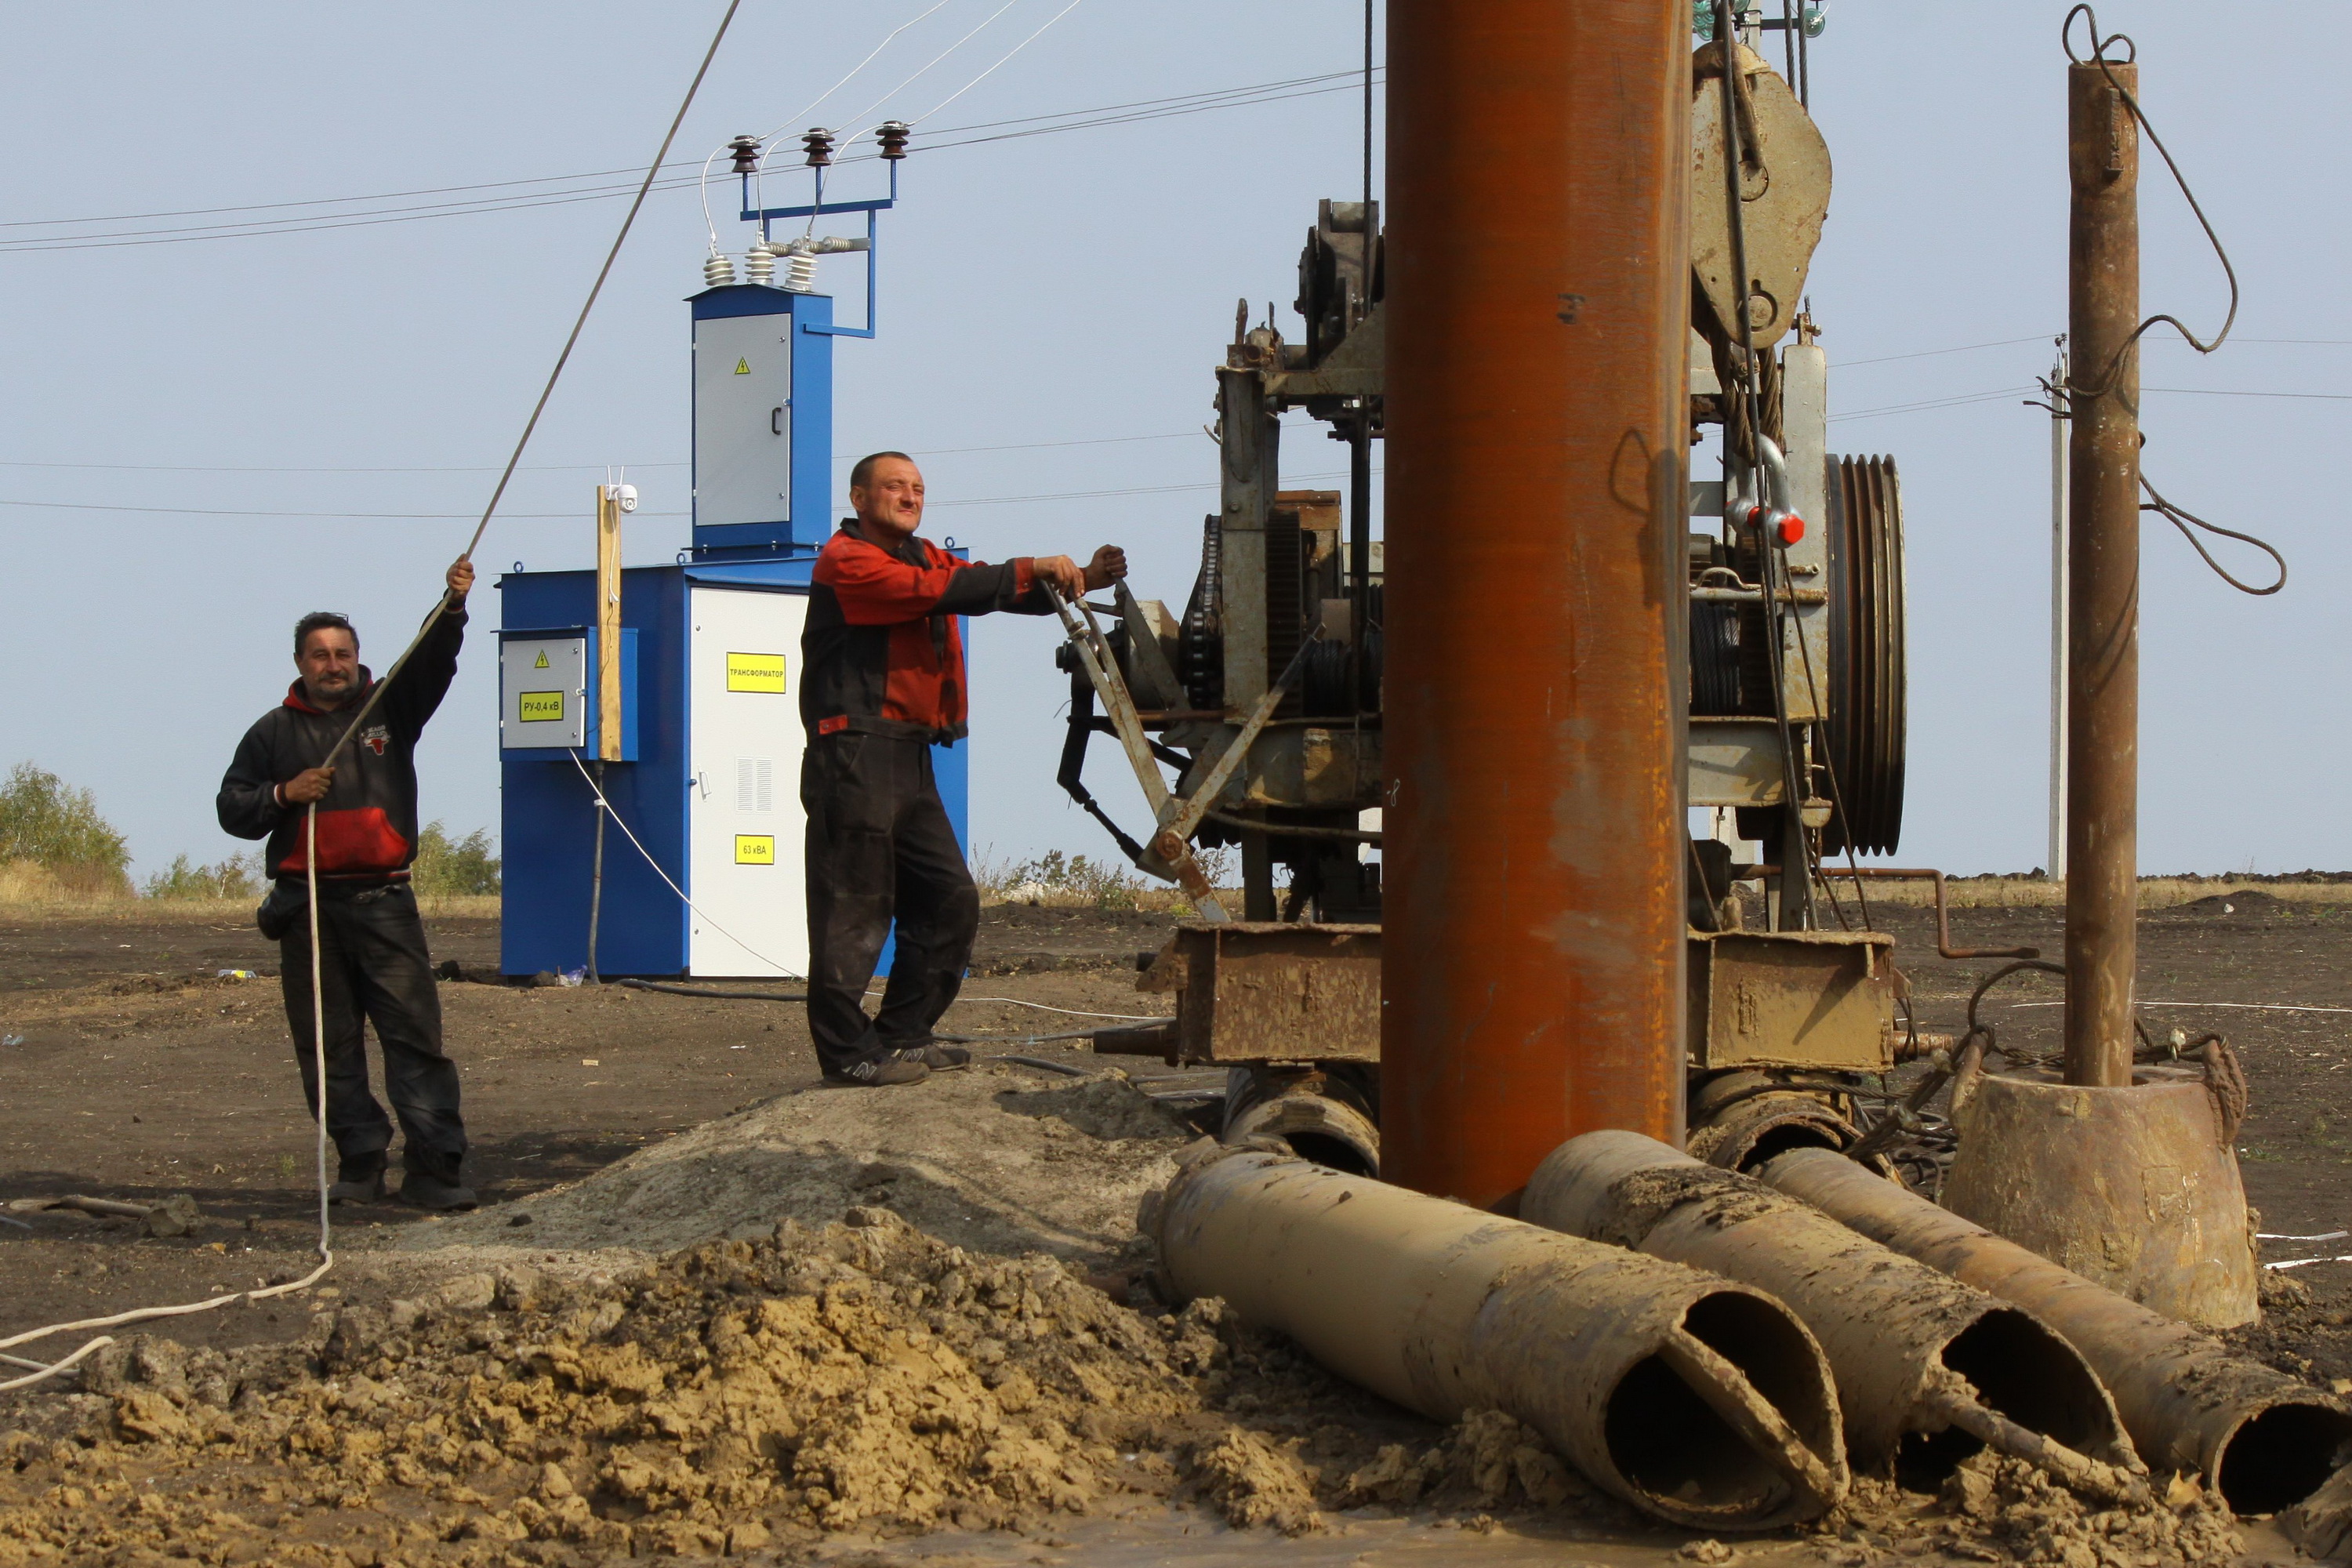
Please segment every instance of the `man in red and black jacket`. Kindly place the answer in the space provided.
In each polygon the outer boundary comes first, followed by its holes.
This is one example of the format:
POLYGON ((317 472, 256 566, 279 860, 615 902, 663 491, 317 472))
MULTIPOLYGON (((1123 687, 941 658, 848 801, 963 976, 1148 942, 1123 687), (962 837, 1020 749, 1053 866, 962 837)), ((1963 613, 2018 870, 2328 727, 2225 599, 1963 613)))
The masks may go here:
POLYGON ((268 838, 265 858, 275 885, 258 917, 264 933, 281 942, 281 989, 308 1103, 318 1115, 304 816, 315 804, 320 970, 325 1028, 327 1126, 341 1163, 330 1197, 336 1202, 381 1201, 392 1125, 369 1089, 362 1018, 375 1026, 386 1092, 404 1136, 403 1200, 433 1210, 473 1208, 476 1195, 460 1182, 467 1146, 457 1068, 443 1050, 439 1001, 409 875, 418 838, 415 745, 455 677, 474 568, 461 558, 446 574, 450 605, 389 686, 334 768, 320 765, 370 695, 373 677, 358 660, 357 635, 344 616, 323 612, 305 616, 294 628, 298 675, 279 706, 257 721, 241 740, 215 801, 221 827, 240 838, 268 838))
POLYGON ((809 738, 803 766, 810 951, 809 1017, 818 1059, 828 1082, 873 1086, 920 1081, 931 1068, 965 1064, 970 1052, 935 1043, 930 1032, 958 993, 978 926, 979 897, 933 779, 930 746, 953 743, 967 734, 966 672, 958 617, 996 612, 1051 614, 1048 583, 1071 598, 1125 575, 1124 552, 1104 545, 1085 568, 1065 556, 1014 559, 999 565, 962 561, 917 537, 924 504, 923 476, 905 453, 883 452, 861 459, 851 473, 851 518, 820 552, 803 640, 801 715, 809 738), (868 1020, 862 1001, 895 920, 898 947, 877 1017, 868 1020))

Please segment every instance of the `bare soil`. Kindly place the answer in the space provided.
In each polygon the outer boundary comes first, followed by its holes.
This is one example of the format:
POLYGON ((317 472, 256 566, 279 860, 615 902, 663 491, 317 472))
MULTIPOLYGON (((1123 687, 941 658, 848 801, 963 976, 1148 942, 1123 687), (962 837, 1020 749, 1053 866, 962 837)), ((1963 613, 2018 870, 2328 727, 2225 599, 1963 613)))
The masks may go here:
MULTIPOLYGON (((149 1561, 181 1547, 209 1561, 583 1563, 659 1551, 880 1563, 1260 1562, 1273 1530, 1308 1530, 1281 1548, 1302 1563, 1731 1562, 1552 1488, 1547 1456, 1489 1424, 1442 1431, 1346 1388, 1227 1325, 1177 1322, 1077 1281, 1137 1261, 1131 1205, 1189 1134, 1180 1081, 1130 1083, 1072 1042, 1010 1042, 1097 1022, 1058 1011, 1142 1016, 1159 1001, 1133 992, 1133 954, 1157 945, 1167 916, 1008 905, 989 910, 968 995, 948 1026, 1094 1075, 1088 1083, 1000 1061, 903 1092, 822 1090, 799 1007, 599 989, 445 984, 448 1042, 464 1072, 481 1215, 435 1220, 395 1206, 335 1211, 340 1263, 322 1290, 151 1326, 171 1346, 114 1351, 91 1388, 0 1395, 0 1515, 56 1526, 52 1554, 16 1558, 0 1529, 0 1561, 149 1561), (946 1358, 916 1384, 965 1402, 960 1420, 1045 1447, 1000 1459, 924 1435, 923 1510, 872 1499, 912 1496, 910 1472, 866 1470, 852 1519, 822 1477, 709 1505, 632 1465, 646 1429, 606 1409, 633 1372, 541 1370, 529 1397, 501 1358, 522 1343, 587 1345, 607 1303, 652 1313, 635 1342, 682 1389, 701 1374, 689 1328, 743 1294, 829 1300, 812 1271, 833 1279, 873 1321, 745 1319, 751 1361, 857 1351, 861 1334, 929 1333, 946 1358), (461 1406, 510 1436, 445 1465, 431 1414, 461 1406), (1126 1352, 1097 1359, 955 1310, 1034 1324, 1024 1278, 1047 1323, 1126 1352), (299 1435, 373 1423, 395 1435, 362 1464, 299 1435), (621 1533, 581 1522, 569 1497, 593 1494, 621 1533), (404 1317, 399 1358, 359 1353, 404 1317), (1049 1394, 998 1396, 1008 1363, 1049 1394), (729 1537, 725 1520, 758 1518, 768 1538, 729 1537), (950 1278, 994 1281, 959 1308, 950 1278), (75 1496, 104 1527, 68 1531, 75 1496), (168 1504, 131 1506, 148 1481, 168 1504)), ((296 1277, 315 1261, 311 1150, 267 944, 236 910, 0 923, 0 1195, 194 1196, 206 1218, 192 1237, 147 1237, 131 1222, 31 1212, 0 1226, 0 1332, 296 1277)), ((2306 1237, 2352 1225, 2352 907, 2242 896, 2148 913, 2141 942, 2150 1019, 2228 1034, 2253 1083, 2243 1170, 2265 1231, 2306 1237), (2340 1014, 2153 1006, 2217 1001, 2343 1008, 2340 1014)), ((1735 1544, 1740 1563, 2104 1562, 2068 1552, 2108 1526, 1990 1471, 1956 1498, 1864 1497, 1823 1535, 1735 1544)), ((2266 1324, 2242 1338, 2252 1352, 2323 1384, 2352 1374, 2352 1265, 2324 1263, 2276 1276, 2266 1324)), ((1969 987, 1994 964, 1937 961, 1927 910, 1885 908, 1927 1029, 1958 1029, 1969 987)), ((2055 910, 1956 910, 1958 942, 2059 949, 2055 910)), ((2055 1042, 2054 984, 2021 975, 1993 1002, 2005 1039, 2055 1042)), ((739 1432, 663 1436, 678 1465, 747 1487, 739 1432)), ((431 920, 435 955, 478 973, 496 965, 494 921, 431 920)), ((2135 1562, 2229 1557, 2194 1511, 2130 1547, 2135 1562)), ((2241 1525, 2249 1563, 2294 1559, 2268 1527, 2241 1525)), ((2266 1258, 2352 1253, 2352 1244, 2277 1242, 2266 1258)))

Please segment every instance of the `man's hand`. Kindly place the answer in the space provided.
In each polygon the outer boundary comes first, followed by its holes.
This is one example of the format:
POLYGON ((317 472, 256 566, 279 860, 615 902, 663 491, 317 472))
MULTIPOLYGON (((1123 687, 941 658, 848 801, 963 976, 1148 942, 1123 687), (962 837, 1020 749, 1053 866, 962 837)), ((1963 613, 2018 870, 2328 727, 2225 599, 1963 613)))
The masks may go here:
POLYGON ((1074 601, 1081 597, 1088 587, 1094 585, 1088 573, 1083 570, 1068 556, 1035 557, 1032 563, 1033 573, 1038 577, 1053 584, 1065 599, 1074 601))
POLYGON ((1084 579, 1086 588, 1090 591, 1102 589, 1124 578, 1129 569, 1123 550, 1117 546, 1106 544, 1097 551, 1085 571, 1084 579))
POLYGON ((462 603, 467 597, 475 580, 475 570, 468 560, 461 558, 449 566, 445 579, 449 595, 453 601, 462 603))
POLYGON ((289 805, 304 805, 314 804, 323 799, 331 788, 335 771, 331 768, 311 768, 301 772, 280 786, 280 795, 289 805))

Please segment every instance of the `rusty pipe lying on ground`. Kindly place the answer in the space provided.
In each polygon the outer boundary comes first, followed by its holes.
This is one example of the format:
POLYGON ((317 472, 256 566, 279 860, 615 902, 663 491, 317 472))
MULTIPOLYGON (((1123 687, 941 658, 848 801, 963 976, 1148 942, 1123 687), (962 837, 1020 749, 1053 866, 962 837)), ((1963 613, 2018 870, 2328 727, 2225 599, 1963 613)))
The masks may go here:
POLYGON ((1245 1321, 1284 1332, 1328 1368, 1433 1420, 1452 1420, 1473 1409, 1496 1408, 1535 1428, 1591 1481, 1644 1511, 1678 1525, 1707 1531, 1762 1530, 1821 1516, 1844 1494, 1848 1480, 1833 1383, 1818 1344, 1787 1308, 1759 1290, 1665 1261, 1561 1235, 1443 1199, 1261 1151, 1216 1148, 1188 1161, 1168 1190, 1154 1224, 1163 1281, 1174 1300, 1222 1296, 1245 1321))
POLYGON ((1955 948, 1951 942, 1945 874, 1938 869, 1874 867, 1852 867, 1824 873, 1825 877, 1844 876, 1855 879, 1932 879, 1934 890, 1938 954, 1946 960, 1996 958, 2034 959, 2040 957, 2039 948, 1955 948))
POLYGON ((1769 1161, 1758 1173, 1766 1183, 1820 1209, 1863 1235, 2036 1315, 2074 1346, 2108 1388, 2138 1454, 2158 1471, 2199 1472, 2240 1513, 2268 1513, 2288 1508, 2315 1491, 2352 1451, 2352 1414, 2341 1402, 2235 1353, 2218 1341, 2123 1298, 1827 1151, 1799 1150, 1769 1161))
POLYGON ((2064 1484, 2107 1502, 2145 1501, 2145 1474, 2106 1392, 2077 1351, 2031 1315, 1861 1236, 1811 1206, 1743 1174, 1704 1163, 1638 1133, 1602 1131, 1572 1139, 1550 1153, 1531 1179, 1519 1213, 1530 1223, 1710 1271, 1769 1291, 1796 1312, 1822 1346, 1835 1376, 1848 1455, 1853 1467, 1936 1481, 1984 1446, 2034 1464, 2064 1484))

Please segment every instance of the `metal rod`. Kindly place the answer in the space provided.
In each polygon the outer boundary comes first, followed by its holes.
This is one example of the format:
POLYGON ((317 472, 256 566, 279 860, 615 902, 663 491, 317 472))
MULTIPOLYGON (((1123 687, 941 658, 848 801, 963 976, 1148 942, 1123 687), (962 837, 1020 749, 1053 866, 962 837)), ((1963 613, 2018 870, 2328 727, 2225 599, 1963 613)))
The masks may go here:
POLYGON ((604 868, 606 813, 603 806, 602 782, 606 764, 600 759, 593 765, 598 795, 592 866, 592 894, 589 916, 587 953, 585 967, 590 984, 601 984, 598 953, 604 868))
POLYGON ((1933 881, 1939 957, 1948 960, 1995 958, 2037 959, 2041 952, 2035 948, 1957 948, 1951 942, 1945 874, 1938 869, 1879 867, 1849 867, 1836 874, 1858 879, 1929 879, 1933 881))
POLYGON ((1441 0, 1391 0, 1385 439, 1390 444, 1386 584, 1388 784, 1384 843, 1383 1177, 1481 1206, 1507 1207, 1543 1155, 1575 1132, 1618 1126, 1680 1143, 1683 1120, 1684 825, 1681 609, 1659 585, 1684 581, 1690 87, 1685 12, 1631 0, 1495 0, 1470 9, 1441 0), (1503 473, 1514 475, 1510 505, 1482 500, 1503 473), (1498 586, 1516 596, 1509 615, 1494 613, 1498 586))
POLYGON ((2066 796, 2068 544, 2069 479, 2068 356, 2061 338, 2050 382, 2052 491, 2051 599, 2051 699, 2047 868, 2052 879, 2063 882, 2067 875, 2065 814, 2066 796))
POLYGON ((2095 379, 2095 391, 2072 399, 2068 683, 2065 1081, 2075 1085, 2119 1087, 2131 1083, 2136 922, 2138 547, 2137 357, 2126 345, 2139 318, 2137 125, 2107 77, 2137 94, 2135 66, 2095 63, 2069 65, 2070 350, 2095 379))

